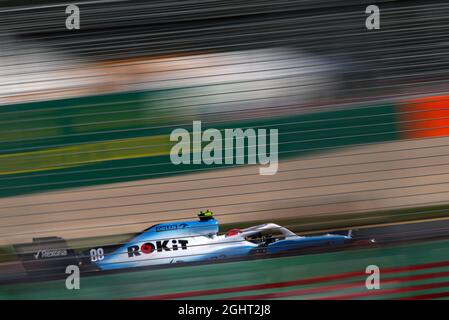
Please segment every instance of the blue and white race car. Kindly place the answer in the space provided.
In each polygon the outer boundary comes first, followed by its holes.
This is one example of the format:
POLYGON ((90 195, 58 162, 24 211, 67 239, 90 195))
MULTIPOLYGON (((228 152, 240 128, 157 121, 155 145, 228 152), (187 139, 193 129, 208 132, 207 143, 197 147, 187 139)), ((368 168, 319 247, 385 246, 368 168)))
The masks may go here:
POLYGON ((73 264, 75 259, 78 264, 85 268, 100 270, 109 270, 180 263, 199 262, 244 257, 255 255, 266 255, 284 253, 302 249, 328 247, 340 247, 354 240, 350 230, 346 235, 334 234, 327 234, 315 236, 299 236, 286 228, 273 223, 267 223, 243 229, 233 229, 223 234, 219 234, 219 224, 210 211, 199 214, 199 220, 163 223, 149 227, 126 243, 120 245, 92 247, 78 255, 68 247, 63 239, 55 237, 53 243, 39 239, 34 239, 35 251, 27 262, 31 267, 30 260, 46 260, 47 264, 51 262, 59 262, 63 265, 68 265, 68 260, 73 264), (43 252, 40 257, 38 252, 43 252))
POLYGON ((100 247, 90 249, 88 255, 91 263, 95 265, 98 269, 105 270, 167 264, 197 262, 242 257, 258 254, 276 254, 303 248, 333 246, 341 246, 352 240, 351 233, 345 235, 329 234, 305 237, 299 236, 285 228, 273 223, 264 224, 244 229, 233 229, 223 234, 218 234, 220 224, 213 217, 210 211, 199 215, 200 219, 196 221, 188 221, 157 224, 145 230, 127 243, 112 250, 100 247))

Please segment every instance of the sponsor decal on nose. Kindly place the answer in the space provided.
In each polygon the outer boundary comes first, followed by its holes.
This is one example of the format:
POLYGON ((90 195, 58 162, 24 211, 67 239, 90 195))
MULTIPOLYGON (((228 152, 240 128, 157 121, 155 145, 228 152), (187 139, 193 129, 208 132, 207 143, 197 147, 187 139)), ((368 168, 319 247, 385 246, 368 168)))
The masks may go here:
POLYGON ((144 254, 149 254, 153 252, 155 248, 153 244, 151 243, 144 243, 141 247, 141 252, 146 253, 144 254))
POLYGON ((128 257, 132 257, 139 256, 142 254, 150 254, 154 252, 177 251, 180 247, 182 251, 187 249, 188 240, 178 240, 174 239, 172 240, 156 241, 156 244, 149 242, 145 243, 140 246, 136 245, 129 246, 127 249, 128 257), (171 247, 168 246, 171 241, 171 247))

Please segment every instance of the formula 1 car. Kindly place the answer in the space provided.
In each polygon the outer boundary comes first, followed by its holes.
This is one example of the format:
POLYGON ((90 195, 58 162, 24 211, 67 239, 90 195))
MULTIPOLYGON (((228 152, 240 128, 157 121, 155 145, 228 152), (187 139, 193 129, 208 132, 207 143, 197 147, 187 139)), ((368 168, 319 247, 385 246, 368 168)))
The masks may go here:
POLYGON ((40 265, 39 270, 57 269, 75 263, 85 268, 101 270, 108 270, 179 263, 200 262, 220 259, 244 257, 255 255, 277 254, 306 248, 321 247, 339 247, 353 240, 350 230, 347 235, 329 234, 314 236, 299 236, 285 228, 273 223, 267 223, 244 229, 233 229, 223 234, 218 234, 219 228, 218 221, 213 218, 211 211, 200 213, 199 220, 157 224, 146 229, 124 244, 112 246, 101 246, 92 248, 79 254, 67 246, 66 242, 61 238, 35 238, 32 244, 16 245, 16 250, 21 257, 26 271, 36 271, 36 265, 40 265))

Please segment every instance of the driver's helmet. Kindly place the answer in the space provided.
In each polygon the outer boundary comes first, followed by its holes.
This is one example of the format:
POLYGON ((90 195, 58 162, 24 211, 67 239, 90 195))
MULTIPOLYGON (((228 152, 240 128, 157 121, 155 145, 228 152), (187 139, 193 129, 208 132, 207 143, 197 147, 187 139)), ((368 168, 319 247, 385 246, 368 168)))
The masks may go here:
POLYGON ((200 214, 199 212, 198 216, 200 219, 200 221, 206 221, 212 219, 213 219, 213 212, 209 210, 205 210, 207 211, 200 211, 200 214))

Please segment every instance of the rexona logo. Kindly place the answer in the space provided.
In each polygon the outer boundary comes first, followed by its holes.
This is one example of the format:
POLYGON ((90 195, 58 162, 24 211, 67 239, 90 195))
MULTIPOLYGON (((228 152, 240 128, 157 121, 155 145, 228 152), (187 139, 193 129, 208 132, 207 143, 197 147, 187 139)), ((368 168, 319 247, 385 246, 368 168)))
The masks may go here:
POLYGON ((147 242, 143 244, 139 247, 138 245, 134 245, 127 248, 128 257, 140 256, 142 254, 150 254, 154 252, 154 251, 158 252, 169 251, 186 250, 187 248, 188 240, 166 240, 164 241, 156 241, 155 244, 151 242, 147 242), (171 247, 168 246, 169 243, 171 243, 171 247))
POLYGON ((156 232, 168 231, 182 229, 186 228, 188 225, 184 223, 180 223, 182 224, 177 224, 165 225, 157 226, 156 228, 156 232))
POLYGON ((46 249, 42 250, 38 250, 34 255, 35 259, 44 258, 50 258, 54 257, 67 256, 68 253, 66 249, 46 249))

